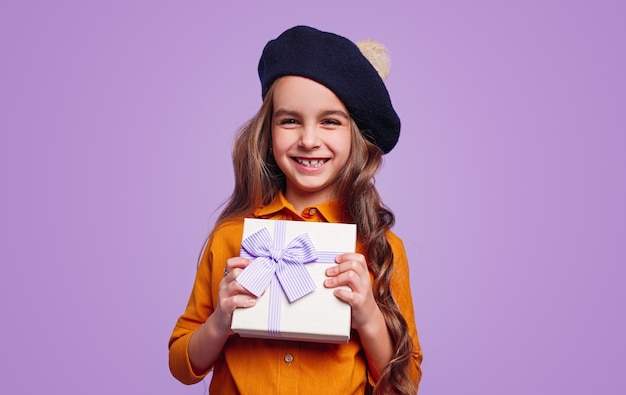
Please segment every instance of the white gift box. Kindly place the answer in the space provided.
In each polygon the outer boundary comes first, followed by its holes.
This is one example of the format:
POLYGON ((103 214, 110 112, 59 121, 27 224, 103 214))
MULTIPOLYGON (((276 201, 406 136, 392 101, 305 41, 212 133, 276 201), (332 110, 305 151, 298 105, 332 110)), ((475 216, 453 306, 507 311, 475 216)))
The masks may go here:
MULTIPOLYGON (((312 291, 294 301, 290 302, 285 292, 289 292, 290 286, 282 286, 272 268, 270 273, 265 271, 265 276, 271 276, 273 285, 260 288, 259 297, 255 306, 248 308, 238 308, 233 313, 231 329, 242 337, 251 337, 333 343, 347 343, 350 337, 351 311, 349 304, 341 301, 333 294, 333 289, 324 287, 323 283, 326 278, 325 271, 329 266, 335 265, 334 256, 346 252, 354 252, 356 247, 356 224, 346 224, 296 221, 285 221, 258 219, 245 219, 244 225, 242 255, 252 259, 258 256, 245 250, 246 240, 255 239, 257 235, 262 234, 266 237, 257 243, 273 253, 273 258, 256 258, 266 260, 266 266, 276 262, 277 246, 268 244, 279 243, 278 249, 283 249, 303 238, 308 238, 314 247, 316 260, 303 264, 306 278, 310 275, 312 291)), ((237 278, 243 282, 246 276, 248 281, 266 277, 255 274, 250 264, 237 278), (243 275, 249 270, 248 276, 243 275)))

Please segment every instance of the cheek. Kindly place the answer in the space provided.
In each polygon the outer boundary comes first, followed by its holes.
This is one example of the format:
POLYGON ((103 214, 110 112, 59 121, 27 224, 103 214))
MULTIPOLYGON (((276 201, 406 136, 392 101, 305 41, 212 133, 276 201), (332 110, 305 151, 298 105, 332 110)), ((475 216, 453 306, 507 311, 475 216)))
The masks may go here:
POLYGON ((272 131, 272 146, 274 153, 283 153, 287 151, 292 146, 297 143, 297 139, 295 138, 293 133, 287 133, 280 131, 272 131))
POLYGON ((333 146, 335 150, 336 155, 341 157, 346 162, 350 155, 351 147, 351 138, 349 134, 348 135, 338 136, 333 142, 333 146))

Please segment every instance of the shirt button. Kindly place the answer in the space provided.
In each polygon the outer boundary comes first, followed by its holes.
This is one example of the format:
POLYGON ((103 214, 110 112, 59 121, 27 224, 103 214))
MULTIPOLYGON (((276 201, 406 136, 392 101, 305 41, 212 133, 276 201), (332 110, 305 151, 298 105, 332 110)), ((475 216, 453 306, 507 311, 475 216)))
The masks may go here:
POLYGON ((290 354, 286 354, 284 357, 284 361, 287 363, 291 363, 293 360, 293 356, 290 354))
POLYGON ((308 212, 309 215, 311 216, 315 215, 317 210, 315 209, 317 208, 310 208, 308 212))

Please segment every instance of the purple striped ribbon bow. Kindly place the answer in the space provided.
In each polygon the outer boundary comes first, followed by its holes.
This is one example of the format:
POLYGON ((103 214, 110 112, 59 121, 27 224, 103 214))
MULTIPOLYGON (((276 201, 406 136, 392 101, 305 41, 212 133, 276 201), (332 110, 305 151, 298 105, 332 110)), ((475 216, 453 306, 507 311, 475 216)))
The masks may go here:
MULTIPOLYGON (((245 288, 259 298, 267 288, 277 279, 289 301, 293 302, 315 290, 316 286, 313 280, 303 264, 318 260, 318 255, 312 242, 306 233, 295 237, 285 248, 286 221, 282 220, 275 221, 274 239, 265 227, 246 238, 242 241, 241 256, 254 260, 237 276, 237 281, 245 288)), ((278 292, 271 292, 271 299, 274 295, 278 292)))

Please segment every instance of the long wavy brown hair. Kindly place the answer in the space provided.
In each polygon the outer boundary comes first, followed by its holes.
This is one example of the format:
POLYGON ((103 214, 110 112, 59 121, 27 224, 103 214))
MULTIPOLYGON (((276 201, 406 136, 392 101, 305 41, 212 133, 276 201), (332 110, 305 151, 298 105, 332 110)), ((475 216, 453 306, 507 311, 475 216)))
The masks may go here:
MULTIPOLYGON (((374 184, 374 178, 382 163, 382 151, 363 137, 356 124, 352 121, 352 142, 350 158, 340 173, 337 185, 337 196, 346 221, 356 223, 359 240, 365 249, 365 255, 374 279, 372 287, 375 299, 385 319, 393 346, 392 360, 383 371, 372 393, 377 394, 414 394, 417 389, 407 374, 413 345, 408 332, 408 326, 391 293, 390 284, 394 261, 393 252, 384 234, 393 226, 395 219, 393 213, 385 207, 374 184)), ((276 164, 271 151, 271 127, 273 108, 273 88, 270 88, 258 113, 242 127, 236 137, 232 154, 235 177, 234 190, 217 220, 216 227, 228 220, 251 215, 255 209, 272 201, 279 191, 285 189, 285 176, 276 164)))

